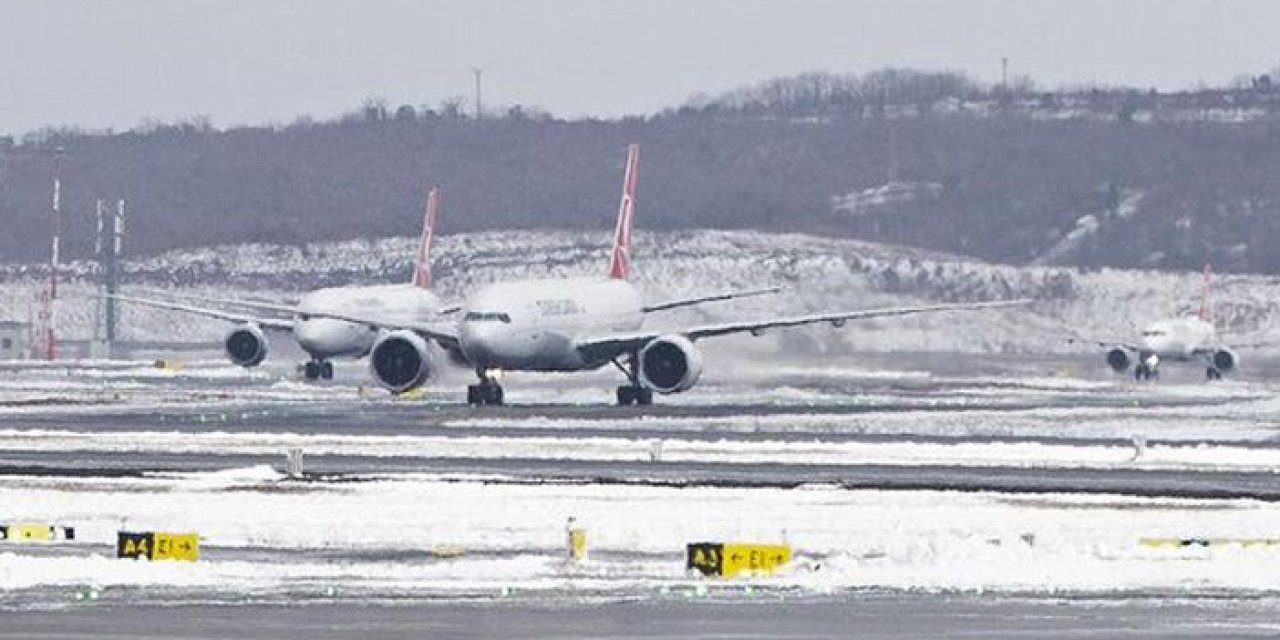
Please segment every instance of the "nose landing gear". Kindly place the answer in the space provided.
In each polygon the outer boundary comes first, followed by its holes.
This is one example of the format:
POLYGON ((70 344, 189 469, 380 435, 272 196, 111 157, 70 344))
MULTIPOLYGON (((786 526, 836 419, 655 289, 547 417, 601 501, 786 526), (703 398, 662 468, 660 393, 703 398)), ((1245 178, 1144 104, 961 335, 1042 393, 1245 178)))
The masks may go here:
POLYGON ((1140 380, 1158 379, 1159 375, 1158 366, 1160 359, 1155 353, 1140 359, 1134 370, 1134 376, 1135 380, 1140 380))

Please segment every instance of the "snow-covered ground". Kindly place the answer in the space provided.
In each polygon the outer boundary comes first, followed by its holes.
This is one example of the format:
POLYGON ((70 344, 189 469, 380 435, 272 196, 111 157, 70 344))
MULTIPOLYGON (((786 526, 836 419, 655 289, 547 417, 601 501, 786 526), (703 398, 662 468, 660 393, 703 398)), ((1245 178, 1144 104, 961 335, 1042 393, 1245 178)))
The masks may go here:
MULTIPOLYGON (((786 287, 781 295, 669 312, 651 320, 655 326, 680 326, 692 322, 933 301, 962 301, 1028 296, 1043 301, 1031 308, 853 323, 838 331, 825 327, 772 333, 762 338, 726 338, 738 350, 762 354, 797 353, 820 356, 872 351, 925 350, 968 352, 1058 353, 1089 350, 1088 345, 1067 343, 1068 336, 1124 340, 1139 324, 1194 309, 1200 292, 1200 274, 1118 270, 1083 271, 1052 267, 1012 267, 927 251, 855 241, 743 231, 646 232, 638 229, 634 253, 637 280, 653 302, 703 293, 775 285, 786 287)), ((303 246, 242 245, 178 251, 126 261, 125 284, 210 296, 286 300, 319 286, 408 281, 416 238, 392 238, 303 246)), ((459 300, 482 284, 504 279, 603 273, 608 245, 607 232, 524 232, 467 234, 441 237, 434 253, 438 288, 446 299, 459 300)), ((1222 274, 1215 285, 1219 322, 1236 344, 1280 343, 1280 277, 1222 274)), ((125 305, 121 329, 126 340, 219 342, 226 324, 125 305)), ((92 333, 93 264, 70 264, 58 318, 61 336, 87 339, 92 333)), ((0 318, 27 320, 34 291, 43 279, 41 265, 0 265, 0 318)), ((1246 366, 1256 350, 1242 352, 1246 366)))
MULTIPOLYGON (((77 541, 44 545, 0 543, 0 606, 57 605, 81 597, 181 601, 350 597, 694 597, 760 591, 817 596, 854 588, 977 592, 1239 594, 1280 592, 1280 544, 1244 544, 1280 539, 1280 505, 1258 501, 846 489, 813 483, 796 489, 541 482, 526 476, 367 472, 297 481, 265 466, 198 473, 153 473, 135 478, 0 475, 0 522, 41 521, 77 527, 77 541), (718 581, 691 577, 684 571, 684 544, 705 541, 789 542, 798 557, 779 575, 718 581), (205 555, 196 563, 122 561, 111 556, 119 529, 199 532, 205 555), (565 560, 565 524, 571 515, 587 528, 589 561, 577 566, 565 560), (1214 539, 1210 547, 1148 546, 1143 538, 1214 539)), ((513 375, 503 379, 516 406, 490 411, 459 408, 466 372, 448 375, 421 397, 394 400, 379 392, 359 393, 364 368, 345 362, 333 383, 301 384, 287 362, 248 372, 213 359, 166 369, 144 362, 96 362, 73 366, 0 366, 0 456, 106 466, 130 456, 187 456, 220 465, 227 454, 278 456, 292 448, 365 460, 376 470, 379 458, 520 460, 642 465, 656 455, 666 464, 716 463, 804 470, 806 465, 972 466, 1045 470, 1226 471, 1269 479, 1280 469, 1276 383, 1249 379, 1206 385, 1193 373, 1145 385, 1053 359, 963 354, 775 359, 769 368, 726 350, 700 385, 647 411, 600 409, 619 380, 608 370, 577 376, 513 375), (354 414, 367 419, 331 429, 329 423, 354 414)))
POLYGON ((0 501, 7 516, 76 524, 79 541, 54 554, 12 545, 0 548, 0 598, 34 588, 69 594, 86 588, 167 587, 170 601, 181 601, 181 589, 216 590, 240 598, 274 593, 487 596, 536 593, 645 595, 688 590, 790 587, 814 594, 852 588, 1058 592, 1164 591, 1201 593, 1219 590, 1274 591, 1280 588, 1280 545, 1228 542, 1208 547, 1150 547, 1143 538, 1273 539, 1280 530, 1280 506, 1255 502, 914 492, 848 491, 818 486, 790 490, 571 485, 517 485, 411 475, 337 483, 295 483, 267 469, 253 468, 226 472, 115 480, 0 478, 0 501), (708 582, 685 574, 683 545, 700 541, 788 542, 797 559, 780 575, 708 582), (110 557, 118 528, 200 532, 205 559, 195 563, 121 561, 110 557), (571 515, 587 530, 590 556, 581 566, 566 561, 565 524, 571 515), (457 558, 433 558, 431 549, 466 550, 457 558))

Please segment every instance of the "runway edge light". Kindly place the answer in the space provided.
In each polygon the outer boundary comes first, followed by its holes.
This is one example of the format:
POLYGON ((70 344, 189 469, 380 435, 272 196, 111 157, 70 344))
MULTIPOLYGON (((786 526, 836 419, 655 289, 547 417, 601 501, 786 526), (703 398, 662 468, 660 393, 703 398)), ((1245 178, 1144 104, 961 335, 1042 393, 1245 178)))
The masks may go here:
POLYGON ((568 551, 570 560, 575 563, 581 563, 586 560, 587 552, 587 532, 585 528, 578 523, 576 517, 570 516, 567 521, 566 527, 568 551))

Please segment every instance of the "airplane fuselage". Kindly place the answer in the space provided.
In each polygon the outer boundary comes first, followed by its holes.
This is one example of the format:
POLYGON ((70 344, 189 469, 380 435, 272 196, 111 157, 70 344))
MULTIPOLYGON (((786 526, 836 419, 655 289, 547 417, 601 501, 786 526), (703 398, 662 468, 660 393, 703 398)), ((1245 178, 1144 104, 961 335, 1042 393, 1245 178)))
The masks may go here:
POLYGON ((314 359, 320 360, 338 357, 360 358, 367 354, 382 332, 363 324, 316 316, 314 314, 355 315, 367 314, 396 321, 419 321, 433 317, 441 307, 439 300, 431 291, 408 284, 324 288, 307 293, 299 301, 293 327, 294 336, 300 346, 314 359))
POLYGON ((1194 316, 1154 322, 1143 328, 1139 343, 1141 357, 1145 359, 1153 354, 1161 360, 1187 361, 1202 356, 1217 344, 1216 331, 1211 323, 1194 316))
POLYGON ((575 371, 596 368, 608 362, 587 360, 575 347, 575 338, 585 335, 597 335, 638 330, 643 322, 641 297, 635 287, 624 279, 558 279, 497 283, 484 288, 468 299, 464 305, 459 334, 460 347, 467 360, 478 369, 491 369, 537 371, 575 371))

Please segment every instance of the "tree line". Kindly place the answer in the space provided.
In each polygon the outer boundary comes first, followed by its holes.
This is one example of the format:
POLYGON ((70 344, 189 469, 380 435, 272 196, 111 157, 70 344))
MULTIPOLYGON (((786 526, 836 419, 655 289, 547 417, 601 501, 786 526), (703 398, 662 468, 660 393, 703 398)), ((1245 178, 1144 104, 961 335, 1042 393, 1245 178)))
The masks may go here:
POLYGON ((128 252, 147 253, 174 248, 254 241, 294 244, 348 238, 416 234, 426 190, 435 183, 444 191, 440 233, 498 229, 564 228, 609 230, 615 212, 625 145, 642 144, 637 229, 746 228, 895 242, 1022 265, 1047 255, 1070 265, 1195 268, 1207 259, 1231 270, 1280 273, 1280 256, 1268 249, 1280 240, 1280 142, 1270 83, 1257 79, 1228 88, 1166 94, 1120 88, 1045 92, 1023 77, 1002 86, 984 86, 959 74, 888 70, 859 77, 806 73, 691 101, 650 117, 563 120, 534 109, 512 107, 476 120, 458 99, 426 109, 369 100, 348 115, 325 122, 302 118, 288 126, 218 129, 199 117, 177 123, 151 122, 127 132, 44 131, 0 147, 0 256, 6 263, 46 258, 51 179, 56 170, 63 178, 64 248, 70 257, 87 255, 92 248, 93 200, 126 198, 129 208, 128 252), (852 213, 832 205, 837 197, 896 184, 929 184, 928 197, 899 199, 852 213), (1052 253, 1090 215, 1092 228, 1069 253, 1052 253))

